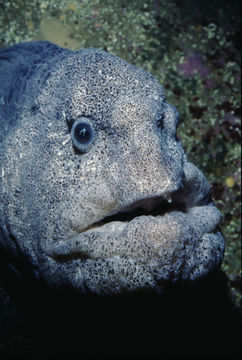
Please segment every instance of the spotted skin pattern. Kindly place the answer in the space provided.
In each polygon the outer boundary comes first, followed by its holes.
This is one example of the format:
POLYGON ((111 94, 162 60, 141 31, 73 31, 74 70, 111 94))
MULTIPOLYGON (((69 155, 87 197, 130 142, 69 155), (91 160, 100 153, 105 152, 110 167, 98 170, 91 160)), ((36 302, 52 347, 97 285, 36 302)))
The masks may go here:
POLYGON ((1 152, 0 203, 0 247, 8 256, 8 264, 21 275, 21 264, 29 269, 37 279, 42 279, 54 289, 61 289, 68 286, 81 293, 118 294, 136 291, 149 291, 162 292, 169 283, 191 282, 203 277, 221 265, 224 249, 224 239, 217 227, 221 216, 211 199, 209 183, 197 167, 189 162, 176 135, 179 117, 176 109, 166 101, 163 89, 153 76, 113 55, 97 49, 67 50, 48 42, 28 42, 4 49, 0 52, 0 130, 1 152))

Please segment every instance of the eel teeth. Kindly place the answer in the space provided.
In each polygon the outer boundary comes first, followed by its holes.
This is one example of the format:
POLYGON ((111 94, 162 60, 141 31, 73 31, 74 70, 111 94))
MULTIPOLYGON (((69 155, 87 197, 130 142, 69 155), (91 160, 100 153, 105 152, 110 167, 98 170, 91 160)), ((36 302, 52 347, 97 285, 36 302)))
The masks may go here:
POLYGON ((165 195, 165 199, 168 203, 172 203, 172 198, 170 194, 166 194, 168 195, 165 195))

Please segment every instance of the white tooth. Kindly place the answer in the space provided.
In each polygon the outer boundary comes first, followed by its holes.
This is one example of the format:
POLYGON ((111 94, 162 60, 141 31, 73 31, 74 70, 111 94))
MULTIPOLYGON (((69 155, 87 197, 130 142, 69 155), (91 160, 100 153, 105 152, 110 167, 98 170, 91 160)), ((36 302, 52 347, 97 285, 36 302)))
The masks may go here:
POLYGON ((168 203, 172 203, 172 199, 170 195, 167 195, 167 198, 166 198, 168 202, 168 203))

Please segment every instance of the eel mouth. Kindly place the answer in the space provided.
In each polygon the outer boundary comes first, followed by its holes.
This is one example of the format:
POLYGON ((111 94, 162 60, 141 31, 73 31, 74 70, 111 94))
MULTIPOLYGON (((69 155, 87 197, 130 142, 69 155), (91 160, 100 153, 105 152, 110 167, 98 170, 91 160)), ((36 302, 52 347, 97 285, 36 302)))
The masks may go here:
POLYGON ((114 213, 110 213, 106 216, 97 221, 92 223, 86 227, 79 229, 77 227, 69 229, 65 232, 61 231, 61 236, 56 236, 51 247, 51 256, 66 260, 69 256, 84 259, 92 257, 90 256, 88 248, 94 246, 90 244, 90 238, 94 239, 99 238, 99 242, 105 241, 106 236, 119 236, 127 226, 132 225, 134 221, 140 221, 146 219, 156 219, 164 217, 167 214, 175 212, 186 213, 189 211, 189 207, 184 199, 180 197, 176 198, 176 193, 172 194, 167 194, 163 196, 142 199, 127 206, 114 213))
POLYGON ((108 215, 98 221, 93 223, 79 233, 84 233, 89 232, 93 230, 100 230, 104 225, 117 222, 120 223, 127 223, 138 217, 143 216, 152 216, 156 217, 159 216, 163 216, 169 212, 178 211, 185 213, 189 210, 189 204, 186 203, 186 201, 179 199, 177 200, 175 194, 172 198, 170 194, 166 198, 156 197, 143 199, 134 203, 127 207, 111 215, 108 215))
MULTIPOLYGON (((150 229, 158 226, 162 230, 158 230, 161 243, 168 228, 174 228, 174 220, 178 219, 182 216, 188 224, 192 224, 193 227, 200 229, 195 235, 201 237, 204 233, 209 233, 214 231, 220 219, 220 213, 211 203, 204 205, 191 207, 185 200, 177 199, 174 195, 174 199, 169 201, 158 198, 148 199, 140 201, 127 208, 114 214, 109 215, 83 229, 80 232, 76 231, 64 239, 58 240, 52 244, 51 255, 64 260, 69 258, 69 256, 83 260, 93 258, 112 257, 116 255, 125 254, 125 241, 130 243, 128 252, 134 253, 136 251, 131 249, 134 243, 131 237, 135 238, 138 233, 138 238, 141 239, 145 233, 149 235, 150 229), (201 224, 199 219, 200 215, 202 219, 201 224)), ((181 235, 178 235, 175 241, 179 241, 181 235)), ((178 221, 178 228, 181 228, 178 221)), ((152 243, 152 235, 150 240, 152 243)))
POLYGON ((137 254, 135 243, 142 241, 154 245, 158 240, 160 246, 171 237, 174 244, 184 240, 184 234, 189 233, 196 240, 202 238, 204 234, 213 233, 216 229, 221 217, 219 210, 212 204, 210 188, 205 176, 193 165, 187 162, 184 174, 184 180, 179 190, 172 193, 168 193, 158 197, 153 197, 142 199, 131 204, 127 207, 120 209, 83 228, 67 228, 58 239, 58 235, 52 243, 50 256, 58 257, 75 256, 80 259, 97 258, 132 255, 137 254))
POLYGON ((161 281, 195 280, 205 275, 210 271, 221 264, 225 245, 223 237, 217 226, 221 218, 220 212, 212 203, 209 185, 204 175, 192 164, 185 163, 184 180, 178 190, 159 196, 148 197, 132 203, 127 207, 120 208, 115 212, 109 213, 105 216, 91 220, 88 226, 75 228, 68 223, 66 228, 62 227, 60 236, 54 239, 48 249, 47 255, 65 269, 69 268, 70 280, 75 287, 101 294, 119 293, 123 291, 129 291, 151 288, 160 290, 161 281))

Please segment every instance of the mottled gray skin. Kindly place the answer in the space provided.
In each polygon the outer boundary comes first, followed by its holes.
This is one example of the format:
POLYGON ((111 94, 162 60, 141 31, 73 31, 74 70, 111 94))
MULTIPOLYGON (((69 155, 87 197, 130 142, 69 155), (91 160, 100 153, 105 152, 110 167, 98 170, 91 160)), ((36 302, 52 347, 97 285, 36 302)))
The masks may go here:
POLYGON ((69 285, 81 293, 116 294, 139 290, 153 290, 161 293, 167 283, 191 281, 201 278, 220 265, 224 250, 224 240, 217 228, 220 218, 220 213, 210 200, 210 189, 205 177, 195 166, 188 162, 177 136, 178 116, 176 109, 166 102, 163 90, 155 78, 145 71, 101 50, 89 49, 71 51, 47 42, 22 43, 0 51, 0 124, 1 134, 0 224, 1 234, 0 246, 11 257, 10 266, 18 270, 16 265, 22 262, 38 277, 57 290, 69 285), (90 125, 93 133, 93 141, 81 153, 74 144, 71 135, 72 125, 81 118, 90 125))

